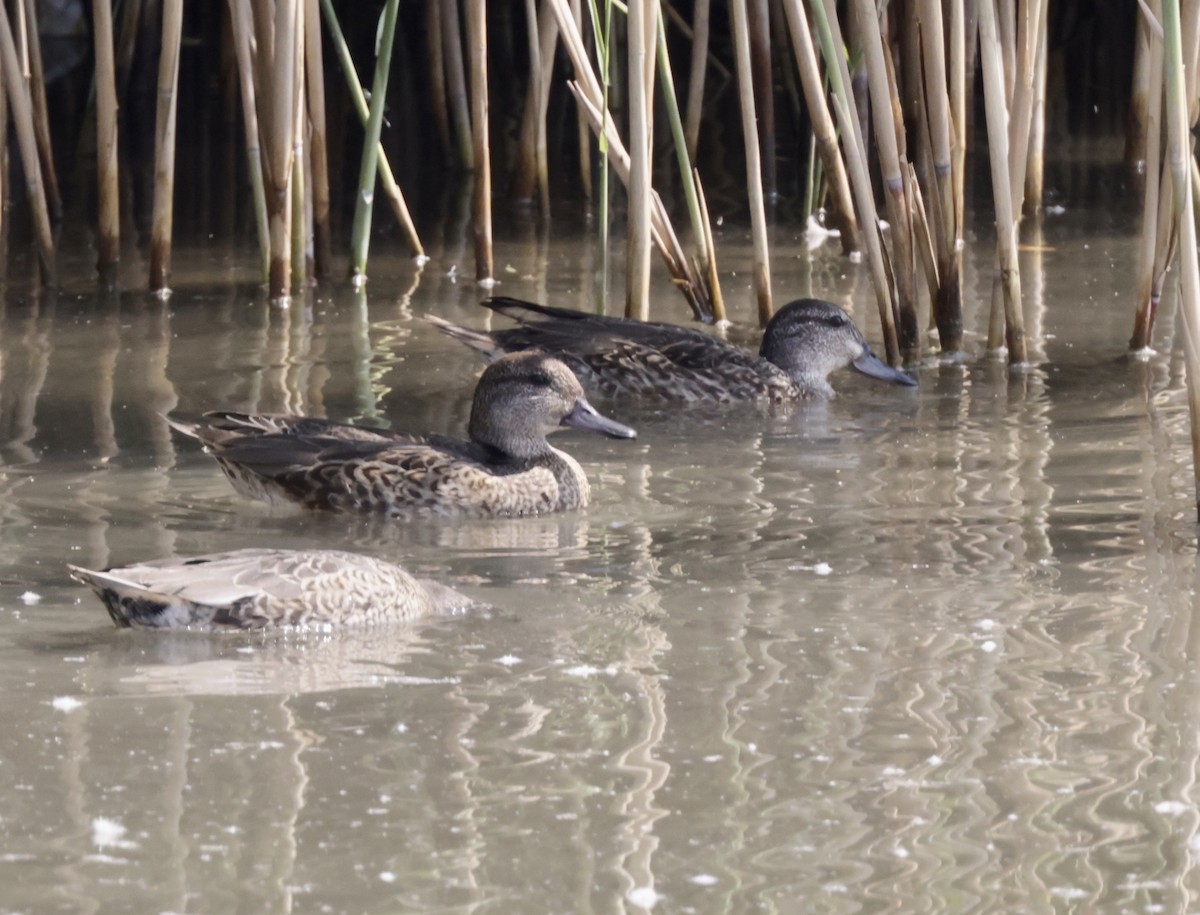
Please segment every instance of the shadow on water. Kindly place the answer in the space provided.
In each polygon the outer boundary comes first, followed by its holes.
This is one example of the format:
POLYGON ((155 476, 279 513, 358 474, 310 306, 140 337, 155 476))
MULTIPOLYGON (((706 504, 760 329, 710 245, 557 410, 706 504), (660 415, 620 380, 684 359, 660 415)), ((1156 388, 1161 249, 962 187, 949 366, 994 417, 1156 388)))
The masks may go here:
MULTIPOLYGON (((581 461, 594 487, 585 511, 535 519, 387 522, 249 505, 233 492, 209 456, 172 436, 160 416, 216 408, 292 412, 463 436, 479 362, 420 319, 430 312, 478 328, 495 321, 463 276, 464 234, 448 227, 425 268, 379 254, 368 290, 315 291, 282 310, 266 303, 247 265, 202 252, 180 264, 174 295, 11 292, 0 303, 0 685, 11 700, 0 713, 0 901, 5 910, 510 911, 794 911, 797 898, 817 912, 1183 910, 1196 906, 1196 708, 1196 562, 1184 390, 1169 306, 1159 320, 1159 354, 1144 364, 1121 359, 1130 321, 1130 239, 1065 216, 1024 256, 1032 368, 1018 373, 981 357, 922 365, 919 389, 883 388, 843 373, 837 398, 788 410, 670 409, 612 401, 601 408, 640 431, 632 443, 563 432, 554 441, 581 461), (113 631, 93 596, 66 581, 64 562, 93 565, 262 545, 340 547, 386 557, 492 604, 497 612, 378 632, 223 638, 113 631)), ((587 239, 538 237, 497 244, 506 293, 586 309, 596 262, 587 239)), ((776 284, 834 298, 873 331, 870 288, 832 252, 821 249, 777 264, 776 284)), ((990 297, 991 250, 974 244, 967 251, 968 341, 981 348, 990 297)), ((728 229, 729 303, 749 315, 751 295, 737 284, 750 252, 728 229)))

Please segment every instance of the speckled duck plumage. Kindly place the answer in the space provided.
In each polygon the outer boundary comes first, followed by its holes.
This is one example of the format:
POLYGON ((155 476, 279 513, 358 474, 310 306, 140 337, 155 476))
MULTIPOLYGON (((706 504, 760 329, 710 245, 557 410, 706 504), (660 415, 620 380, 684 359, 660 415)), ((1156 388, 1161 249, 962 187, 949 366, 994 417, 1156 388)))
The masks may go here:
POLYGON ((397 565, 366 556, 333 550, 248 549, 195 557, 162 560, 99 571, 69 566, 72 578, 96 591, 117 626, 128 628, 180 628, 215 631, 273 628, 316 628, 383 625, 473 609, 480 604, 437 582, 416 579, 397 565))
POLYGON ((698 329, 605 316, 540 305, 506 297, 492 297, 482 304, 519 322, 517 327, 482 333, 435 318, 430 319, 442 331, 476 349, 491 361, 507 353, 539 348, 566 362, 588 390, 608 396, 628 396, 647 400, 723 403, 754 401, 780 403, 834 395, 826 376, 848 365, 869 376, 903 385, 915 385, 914 378, 879 361, 845 310, 831 303, 814 299, 795 300, 779 310, 766 327, 758 356, 698 329))
POLYGON ((193 423, 170 419, 172 428, 207 445, 239 494, 270 502, 294 502, 313 509, 395 516, 523 516, 586 507, 591 491, 583 469, 572 457, 550 446, 545 436, 564 424, 596 431, 613 437, 632 438, 636 432, 597 413, 588 402, 577 379, 563 362, 539 352, 524 352, 498 358, 483 373, 476 388, 469 426, 470 442, 438 435, 416 436, 310 418, 219 412, 193 423))

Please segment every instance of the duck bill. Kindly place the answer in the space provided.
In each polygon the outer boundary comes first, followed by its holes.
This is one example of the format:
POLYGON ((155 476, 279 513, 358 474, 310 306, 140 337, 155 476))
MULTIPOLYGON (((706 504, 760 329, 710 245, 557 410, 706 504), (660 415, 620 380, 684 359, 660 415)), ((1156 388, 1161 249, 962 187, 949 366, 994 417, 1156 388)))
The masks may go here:
POLYGON ((860 356, 851 363, 852 368, 867 376, 896 384, 907 386, 914 386, 918 383, 913 377, 902 371, 891 367, 878 358, 868 347, 860 356))
POLYGON ((574 409, 562 420, 561 425, 584 429, 601 433, 611 437, 629 439, 635 438, 637 433, 634 429, 619 423, 601 414, 585 399, 581 397, 576 402, 574 409))

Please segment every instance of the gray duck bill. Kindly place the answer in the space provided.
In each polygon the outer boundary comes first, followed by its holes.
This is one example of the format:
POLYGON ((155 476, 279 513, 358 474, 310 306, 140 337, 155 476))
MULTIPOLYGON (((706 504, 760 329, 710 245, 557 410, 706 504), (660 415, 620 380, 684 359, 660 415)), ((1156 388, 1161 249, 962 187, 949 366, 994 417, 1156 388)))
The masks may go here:
POLYGON ((617 422, 601 414, 584 398, 579 398, 571 412, 561 420, 561 425, 584 429, 599 432, 613 438, 634 439, 637 434, 635 430, 617 422))
POLYGON ((881 360, 868 348, 856 359, 852 363, 853 368, 864 375, 896 384, 907 386, 914 386, 918 383, 916 379, 904 372, 888 365, 881 360))

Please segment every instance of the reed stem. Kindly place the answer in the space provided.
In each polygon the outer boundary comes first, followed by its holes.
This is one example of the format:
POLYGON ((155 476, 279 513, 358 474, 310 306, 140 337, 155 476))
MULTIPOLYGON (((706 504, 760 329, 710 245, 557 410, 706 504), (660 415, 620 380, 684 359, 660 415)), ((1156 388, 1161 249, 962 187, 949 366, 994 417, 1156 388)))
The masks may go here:
POLYGON ((466 169, 473 169, 473 143, 469 111, 469 101, 464 70, 462 40, 459 16, 458 0, 440 0, 443 59, 446 67, 447 95, 460 166, 466 169))
POLYGON ((1005 102, 1005 90, 1000 47, 997 38, 995 0, 980 0, 979 10, 980 50, 984 79, 985 108, 988 128, 991 169, 996 216, 997 250, 996 282, 1002 293, 1003 311, 997 308, 993 298, 993 316, 989 328, 988 349, 998 353, 1007 342, 1009 362, 1023 365, 1027 361, 1021 305, 1020 280, 1017 253, 1017 236, 1009 169, 1008 115, 1005 102), (1003 321, 997 319, 1002 313, 1003 321))
POLYGON ((376 176, 378 169, 378 153, 391 57, 398 11, 399 0, 388 0, 384 8, 371 95, 371 100, 363 146, 355 211, 352 230, 351 273, 355 285, 366 283, 366 267, 368 255, 376 176))
POLYGON ((829 108, 824 82, 821 75, 806 15, 797 0, 784 0, 783 5, 801 85, 812 127, 813 142, 824 167, 825 178, 833 201, 829 211, 834 224, 840 233, 843 253, 850 254, 860 248, 860 229, 856 217, 845 163, 838 145, 837 133, 829 108))
POLYGON ((1198 520, 1200 520, 1200 335, 1200 264, 1198 260, 1195 213, 1191 184, 1192 174, 1188 164, 1192 158, 1189 103, 1190 97, 1185 81, 1179 0, 1162 0, 1162 22, 1164 34, 1164 68, 1166 83, 1167 152, 1172 181, 1173 198, 1181 239, 1180 288, 1187 386, 1193 463, 1194 494, 1198 520))
POLYGON ((182 32, 183 0, 164 0, 162 24, 162 45, 158 78, 158 102, 156 116, 154 194, 150 257, 150 290, 167 295, 170 270, 175 158, 175 134, 179 57, 182 32))
POLYGON ((1163 204, 1160 192, 1167 174, 1161 152, 1161 123, 1164 79, 1163 68, 1163 43, 1150 35, 1146 29, 1148 45, 1146 57, 1148 73, 1146 90, 1145 167, 1141 233, 1138 246, 1135 320, 1129 345, 1131 352, 1140 353, 1150 348, 1157 301, 1155 294, 1155 271, 1159 239, 1159 211, 1163 204))
POLYGON ((665 21, 660 5, 657 23, 657 67, 663 95, 665 111, 672 135, 679 170, 681 186, 687 207, 695 244, 695 255, 700 274, 709 278, 708 292, 713 312, 713 320, 719 322, 725 320, 724 306, 719 285, 716 281, 716 272, 711 267, 708 241, 712 233, 704 224, 705 217, 700 203, 699 178, 692 166, 680 114, 670 63, 666 35, 665 21))
MULTIPOLYGON (((601 111, 605 123, 597 132, 597 143, 600 161, 600 169, 598 195, 598 242, 600 266, 597 285, 596 308, 598 314, 606 314, 608 306, 608 287, 610 256, 610 224, 609 209, 610 199, 609 176, 609 132, 607 123, 609 116, 610 38, 612 34, 612 0, 605 0, 603 20, 599 15, 595 0, 588 0, 599 73, 601 111)), ((555 6, 555 13, 561 18, 562 12, 555 6)), ((568 42, 568 49, 577 46, 568 42)), ((582 45, 582 35, 577 44, 582 45)))
MULTIPOLYGON (((813 20, 829 80, 851 185, 867 250, 868 263, 875 292, 887 359, 894 362, 900 357, 893 308, 892 286, 885 263, 877 212, 866 158, 861 126, 852 94, 848 66, 843 52, 844 46, 832 0, 811 3, 813 20)), ((790 4, 798 4, 800 0, 786 0, 790 4)))
MULTIPOLYGON (((349 89, 352 103, 364 129, 368 125, 370 114, 365 94, 357 76, 357 72, 330 0, 321 0, 322 13, 349 89)), ((380 180, 385 197, 388 201, 397 220, 404 232, 412 253, 421 263, 427 259, 404 196, 395 179, 394 174, 383 147, 380 143, 377 148, 377 160, 380 180)))
POLYGON ((54 251, 49 217, 38 157, 31 104, 27 85, 22 77, 15 43, 7 15, 0 14, 0 65, 15 129, 26 182, 26 191, 33 217, 39 256, 39 270, 42 281, 48 285, 53 285, 55 281, 54 251))
POLYGON ((111 0, 92 0, 96 68, 97 172, 98 204, 97 247, 97 263, 99 286, 109 292, 116 288, 120 254, 117 105, 111 0))
POLYGON ((473 220, 477 284, 489 287, 494 285, 491 200, 491 161, 489 141, 488 77, 487 73, 488 43, 485 0, 467 0, 467 27, 471 80, 471 118, 474 171, 473 220))
POLYGON ((657 0, 629 0, 627 17, 630 148, 630 174, 628 188, 628 218, 625 315, 647 321, 649 314, 651 180, 650 148, 652 109, 650 102, 651 88, 647 79, 653 71, 657 14, 657 0))
POLYGON ((897 125, 894 118, 899 107, 882 40, 880 23, 873 0, 854 0, 854 10, 867 72, 878 159, 885 192, 884 198, 891 226, 892 248, 892 276, 897 296, 898 339, 902 359, 915 362, 920 357, 921 341, 917 312, 911 212, 905 191, 906 183, 901 164, 897 125))
POLYGON ((24 27, 27 33, 28 62, 29 66, 28 78, 37 146, 42 169, 48 208, 52 219, 56 222, 62 218, 63 208, 53 155, 40 40, 36 13, 35 0, 22 0, 24 13, 24 27))
POLYGON ((330 210, 331 206, 329 181, 323 55, 318 0, 304 0, 304 41, 305 79, 309 137, 308 149, 311 166, 310 192, 311 232, 305 234, 312 239, 314 276, 324 282, 332 276, 332 235, 330 210))
POLYGON ((753 83, 747 0, 730 0, 732 16, 734 45, 747 173, 747 192, 750 208, 754 258, 753 279, 759 323, 764 327, 773 313, 770 273, 770 260, 759 143, 753 83))
POLYGON ((238 68, 248 169, 257 236, 259 244, 263 282, 268 280, 270 259, 270 245, 260 135, 251 51, 251 31, 253 27, 249 0, 229 0, 232 31, 238 68))
POLYGON ((711 0, 694 0, 693 9, 692 46, 689 74, 685 124, 685 144, 689 157, 694 160, 696 156, 701 122, 703 114, 703 101, 710 28, 709 19, 711 0))
POLYGON ((944 353, 961 350, 963 333, 962 312, 960 227, 955 199, 955 159, 953 155, 951 105, 944 51, 944 33, 940 0, 921 0, 921 40, 925 79, 924 96, 934 180, 936 184, 935 208, 937 219, 930 233, 935 240, 938 285, 933 308, 941 348, 944 353))

